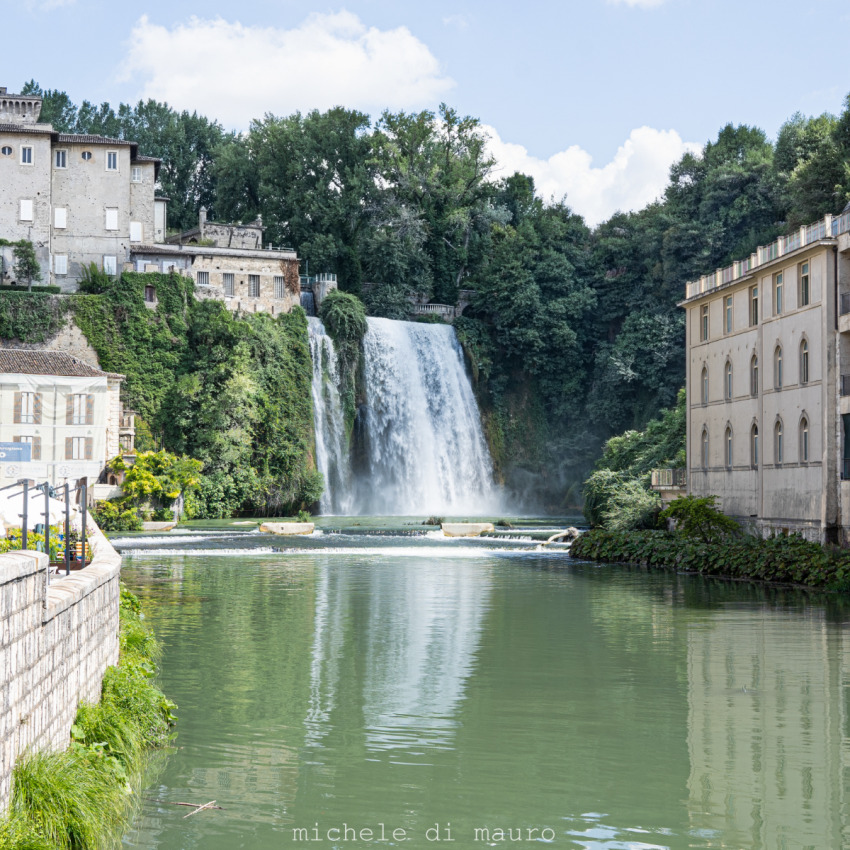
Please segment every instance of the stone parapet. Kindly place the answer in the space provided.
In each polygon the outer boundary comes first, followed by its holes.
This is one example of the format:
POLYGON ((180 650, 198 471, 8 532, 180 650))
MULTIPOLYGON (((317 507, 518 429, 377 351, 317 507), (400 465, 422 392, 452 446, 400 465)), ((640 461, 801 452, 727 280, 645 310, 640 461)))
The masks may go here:
POLYGON ((17 759, 25 750, 62 749, 67 745, 79 702, 99 700, 104 670, 118 661, 119 585, 121 558, 94 523, 90 523, 88 532, 92 555, 91 565, 67 577, 51 577, 48 587, 47 556, 36 552, 13 552, 0 555, 0 758, 0 813, 8 807, 12 769, 17 759))

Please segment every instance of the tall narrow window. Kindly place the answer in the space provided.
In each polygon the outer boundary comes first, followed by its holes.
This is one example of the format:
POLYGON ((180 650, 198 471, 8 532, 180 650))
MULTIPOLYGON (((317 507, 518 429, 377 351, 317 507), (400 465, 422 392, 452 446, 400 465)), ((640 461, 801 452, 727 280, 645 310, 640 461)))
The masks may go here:
POLYGON ((277 299, 282 299, 285 297, 284 276, 274 276, 274 297, 277 299))
POLYGON ((800 422, 800 458, 801 462, 808 462, 809 458, 809 428, 807 418, 803 416, 800 422))
POLYGON ((750 325, 755 327, 758 323, 759 317, 759 297, 758 286, 754 286, 750 288, 750 325))
POLYGON ((104 273, 115 276, 117 273, 117 256, 103 255, 103 269, 104 273))
POLYGON ((807 384, 809 380, 809 352, 807 340, 802 340, 800 348, 800 384, 807 384))
POLYGON ((54 207, 54 229, 65 229, 67 226, 67 208, 63 207, 54 207))
POLYGON ((759 389, 759 364, 757 355, 753 353, 750 366, 751 388, 751 395, 754 396, 758 395, 759 389))
POLYGON ((800 306, 807 306, 810 302, 810 282, 809 263, 805 262, 800 265, 800 306))
POLYGON ((142 170, 140 166, 133 166, 131 169, 131 182, 136 183, 142 182, 142 170))
POLYGON ((66 398, 66 425, 90 425, 94 423, 94 395, 82 393, 69 394, 66 398))
POLYGON ((118 151, 108 151, 106 161, 106 170, 114 171, 118 170, 118 151))
POLYGON ((68 262, 67 262, 68 258, 66 254, 56 254, 53 256, 54 266, 54 273, 57 275, 67 275, 68 262))
POLYGON ((224 273, 223 276, 224 292, 225 296, 233 297, 235 288, 234 285, 234 273, 224 273))
POLYGON ((724 308, 725 316, 725 333, 731 333, 733 329, 733 296, 730 295, 725 298, 724 308))
POLYGON ((131 242, 143 242, 143 226, 141 222, 135 221, 131 221, 130 224, 129 234, 131 242))
POLYGON ((14 436, 12 442, 28 444, 31 446, 31 461, 37 461, 41 460, 41 436, 14 436))
POLYGON ((779 272, 774 279, 774 294, 775 298, 774 311, 774 315, 782 315, 784 303, 783 290, 783 273, 779 272))
POLYGON ((726 467, 731 469, 732 465, 732 431, 731 426, 727 426, 725 433, 725 455, 726 467))
POLYGON ((93 438, 89 437, 67 437, 65 441, 65 459, 70 460, 84 460, 92 458, 93 450, 93 438))
POLYGON ((725 368, 725 375, 724 388, 726 400, 732 400, 732 366, 731 361, 727 361, 725 368))
POLYGON ((118 208, 105 208, 105 230, 118 230, 118 208))
POLYGON ((777 346, 774 353, 774 385, 775 389, 781 389, 783 385, 783 359, 781 346, 777 346))
POLYGON ((209 271, 198 271, 197 274, 197 284, 200 286, 208 286, 210 282, 209 275, 209 271))
POLYGON ((701 465, 703 469, 707 469, 709 464, 709 440, 707 428, 704 427, 702 432, 701 443, 701 465))
POLYGON ((704 366, 701 375, 701 401, 704 406, 708 403, 709 391, 708 374, 707 367, 704 366))
POLYGON ((707 341, 709 337, 709 307, 707 304, 701 306, 700 331, 700 337, 701 341, 707 341))
POLYGON ((67 166, 67 150, 55 150, 55 167, 58 169, 65 169, 67 166))
POLYGON ((754 423, 751 429, 751 465, 753 468, 757 468, 759 464, 759 434, 758 425, 754 423))
POLYGON ((260 293, 260 275, 249 275, 249 297, 259 297, 260 293))
POLYGON ((32 146, 21 146, 20 153, 21 151, 21 156, 20 163, 26 165, 33 165, 33 150, 32 146))
POLYGON ((33 199, 21 199, 19 205, 19 221, 33 221, 33 199))
POLYGON ((13 421, 17 424, 41 424, 42 420, 42 397, 40 393, 26 392, 16 392, 14 395, 14 402, 13 421))
POLYGON ((781 465, 783 462, 784 449, 783 442, 783 430, 781 421, 777 420, 774 429, 774 461, 776 465, 781 465))

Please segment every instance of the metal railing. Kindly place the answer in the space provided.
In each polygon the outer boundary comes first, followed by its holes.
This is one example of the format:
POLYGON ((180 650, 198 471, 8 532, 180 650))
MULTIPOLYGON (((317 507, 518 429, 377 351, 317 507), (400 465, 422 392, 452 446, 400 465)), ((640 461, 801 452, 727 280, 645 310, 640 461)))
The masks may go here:
MULTIPOLYGON (((57 491, 46 481, 31 488, 44 494, 44 510, 34 515, 43 517, 44 523, 35 523, 44 527, 44 549, 50 562, 50 500, 61 494, 64 495, 65 512, 64 523, 64 559, 66 576, 70 574, 70 563, 74 555, 70 540, 71 525, 70 516, 71 505, 70 500, 72 493, 80 492, 82 530, 81 531, 81 568, 86 567, 87 529, 87 480, 73 488, 67 483, 57 491)), ((0 489, 0 492, 11 490, 15 491, 4 498, 10 499, 22 494, 22 513, 18 514, 21 520, 21 552, 28 549, 30 525, 30 481, 26 479, 0 489)), ((49 567, 47 581, 49 585, 49 567)))
POLYGON ((651 471, 651 487, 654 489, 664 489, 685 488, 687 485, 687 470, 682 468, 667 468, 663 469, 655 469, 651 471))
POLYGON ((821 220, 800 228, 796 231, 780 238, 766 246, 760 246, 750 257, 733 263, 729 266, 712 272, 686 284, 685 298, 688 299, 745 276, 759 266, 771 262, 788 253, 823 239, 850 232, 850 212, 835 217, 828 215, 821 220))

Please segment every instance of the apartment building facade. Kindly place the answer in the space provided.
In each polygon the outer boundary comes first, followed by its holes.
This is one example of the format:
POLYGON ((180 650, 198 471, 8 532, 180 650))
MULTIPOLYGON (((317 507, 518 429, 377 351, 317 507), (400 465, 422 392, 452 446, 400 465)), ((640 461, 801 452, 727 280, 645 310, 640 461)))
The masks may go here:
POLYGON ((850 378, 842 380, 842 369, 850 374, 850 211, 839 217, 826 218, 760 249, 749 258, 688 284, 682 306, 686 311, 688 431, 687 436, 687 487, 691 495, 717 495, 722 510, 762 534, 798 532, 815 541, 850 541, 850 393, 850 378))
MULTIPOLYGON (((157 216, 164 221, 165 201, 155 199, 155 186, 161 160, 139 154, 137 143, 99 136, 56 133, 50 124, 38 123, 41 106, 40 98, 10 94, 0 87, 0 237, 8 241, 28 240, 33 244, 44 282, 58 285, 63 291, 75 291, 85 269, 91 262, 111 274, 117 273, 128 259, 131 246, 155 238, 157 216)), ((1 248, 3 283, 15 282, 11 246, 1 248)))
POLYGON ((0 463, 0 487, 24 478, 39 482, 48 480, 54 487, 68 482, 74 485, 83 477, 96 482, 110 459, 119 454, 133 451, 133 416, 124 411, 120 399, 120 386, 125 376, 103 371, 64 352, 17 349, 0 349, 0 442, 29 443, 31 460, 19 463, 0 463))

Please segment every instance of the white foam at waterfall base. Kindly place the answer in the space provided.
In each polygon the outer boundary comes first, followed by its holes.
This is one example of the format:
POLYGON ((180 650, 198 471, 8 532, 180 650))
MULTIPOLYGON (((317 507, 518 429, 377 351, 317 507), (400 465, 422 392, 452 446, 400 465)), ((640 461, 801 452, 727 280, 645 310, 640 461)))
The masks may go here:
POLYGON ((323 513, 398 515, 438 514, 477 515, 502 512, 501 496, 493 481, 492 467, 472 387, 464 365, 462 352, 452 326, 369 318, 364 343, 364 376, 366 403, 360 409, 364 459, 353 476, 338 390, 338 367, 331 342, 319 320, 310 320, 310 330, 314 372, 313 397, 316 422, 317 463, 325 478, 326 491, 320 504, 323 513))

